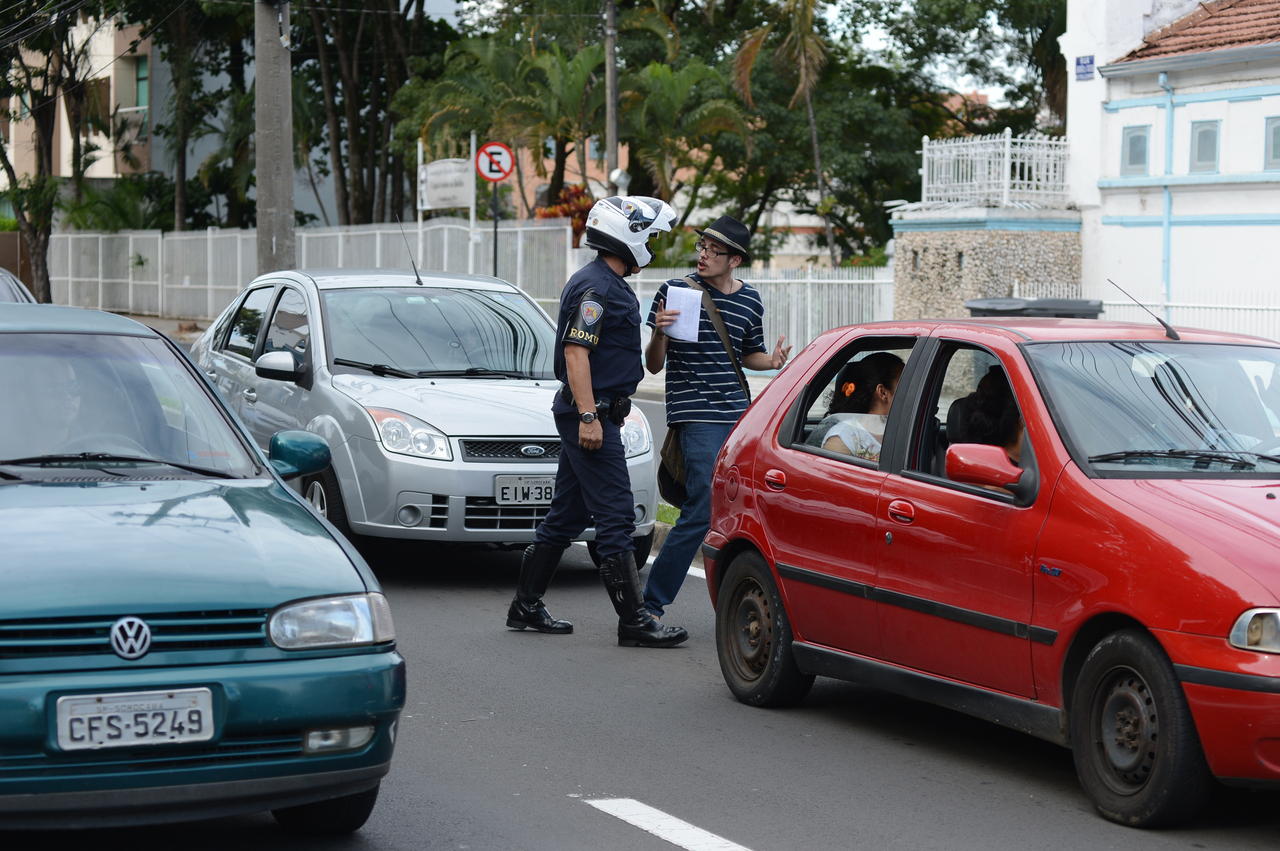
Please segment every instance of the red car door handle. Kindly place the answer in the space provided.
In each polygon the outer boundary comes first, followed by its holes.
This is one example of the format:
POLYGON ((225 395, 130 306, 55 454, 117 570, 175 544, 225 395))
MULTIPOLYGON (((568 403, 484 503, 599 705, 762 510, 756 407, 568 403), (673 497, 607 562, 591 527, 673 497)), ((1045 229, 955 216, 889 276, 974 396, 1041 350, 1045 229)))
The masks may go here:
POLYGON ((915 517, 915 510, 914 505, 905 500, 898 499, 890 502, 888 506, 888 514, 890 518, 900 523, 908 524, 914 521, 915 517))
POLYGON ((786 476, 781 470, 771 469, 764 474, 764 482, 771 488, 777 490, 781 490, 785 488, 786 484, 786 476))

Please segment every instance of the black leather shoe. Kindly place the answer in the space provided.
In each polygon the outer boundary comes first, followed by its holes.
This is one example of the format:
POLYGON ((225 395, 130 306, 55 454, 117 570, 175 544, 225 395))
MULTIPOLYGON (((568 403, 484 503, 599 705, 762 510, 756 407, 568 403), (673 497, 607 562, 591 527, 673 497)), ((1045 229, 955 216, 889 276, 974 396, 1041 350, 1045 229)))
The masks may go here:
POLYGON ((680 644, 687 640, 688 634, 684 628, 664 625, 646 612, 638 623, 619 623, 618 632, 618 646, 639 647, 672 647, 680 644))
POLYGON ((549 634, 572 634, 573 628, 571 621, 554 619, 540 599, 530 604, 517 599, 513 600, 509 608, 506 624, 509 627, 522 630, 530 629, 549 634))

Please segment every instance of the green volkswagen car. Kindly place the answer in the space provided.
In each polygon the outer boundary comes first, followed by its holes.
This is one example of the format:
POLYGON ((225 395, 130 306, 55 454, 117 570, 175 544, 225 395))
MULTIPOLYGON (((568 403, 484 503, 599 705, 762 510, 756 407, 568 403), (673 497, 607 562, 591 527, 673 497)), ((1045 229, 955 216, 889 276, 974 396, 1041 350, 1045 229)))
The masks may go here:
POLYGON ((284 827, 317 834, 356 831, 369 818, 392 757, 397 720, 405 699, 405 672, 386 599, 366 563, 284 480, 326 469, 330 450, 321 438, 300 430, 277 433, 264 457, 188 359, 164 337, 130 319, 94 311, 34 304, 0 305, 0 829, 134 825, 270 810, 284 827))

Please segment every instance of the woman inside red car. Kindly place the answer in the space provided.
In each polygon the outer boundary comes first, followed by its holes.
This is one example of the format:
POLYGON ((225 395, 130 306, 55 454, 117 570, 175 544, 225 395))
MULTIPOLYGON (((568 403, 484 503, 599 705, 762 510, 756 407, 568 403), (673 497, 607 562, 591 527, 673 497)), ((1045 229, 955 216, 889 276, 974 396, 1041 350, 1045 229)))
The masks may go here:
MULTIPOLYGON (((991 366, 980 381, 975 392, 953 404, 961 406, 961 415, 958 422, 960 439, 951 442, 977 443, 1000 446, 1015 466, 1020 466, 1024 427, 1009 381, 1000 366, 991 366)), ((953 427, 949 425, 949 434, 953 427)))
POLYGON ((827 414, 806 441, 810 445, 872 461, 878 461, 887 418, 904 364, 901 358, 888 352, 876 352, 844 366, 837 379, 832 401, 827 414))

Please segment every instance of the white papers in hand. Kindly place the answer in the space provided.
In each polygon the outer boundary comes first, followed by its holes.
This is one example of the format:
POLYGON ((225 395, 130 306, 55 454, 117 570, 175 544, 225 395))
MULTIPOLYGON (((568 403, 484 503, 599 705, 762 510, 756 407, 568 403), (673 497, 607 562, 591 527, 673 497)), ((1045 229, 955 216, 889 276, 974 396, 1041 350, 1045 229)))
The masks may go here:
POLYGON ((664 329, 665 334, 670 338, 683 341, 697 341, 701 314, 702 293, 690 287, 668 287, 665 306, 667 310, 678 310, 679 314, 671 325, 664 329))

